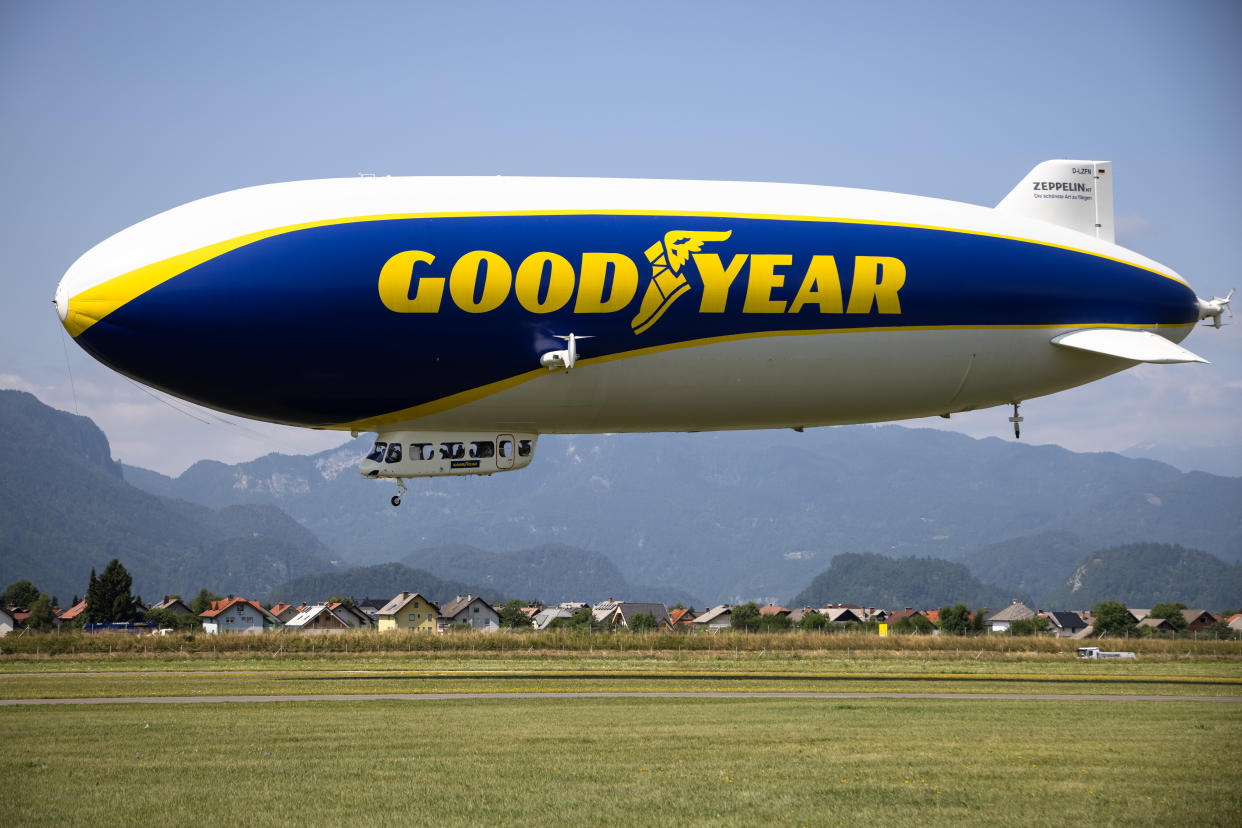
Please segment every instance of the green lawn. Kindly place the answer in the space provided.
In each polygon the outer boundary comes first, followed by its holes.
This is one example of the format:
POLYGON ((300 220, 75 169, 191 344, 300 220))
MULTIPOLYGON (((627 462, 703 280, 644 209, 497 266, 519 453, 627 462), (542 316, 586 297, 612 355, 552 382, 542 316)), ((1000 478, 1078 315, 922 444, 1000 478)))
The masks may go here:
POLYGON ((398 701, 0 708, 0 802, 8 824, 207 824, 224 819, 247 825, 389 824, 490 824, 738 825, 1015 824, 1237 825, 1242 823, 1242 797, 1234 772, 1242 755, 1242 704, 1122 702, 851 700, 586 700, 550 697, 536 700, 402 702, 398 701))

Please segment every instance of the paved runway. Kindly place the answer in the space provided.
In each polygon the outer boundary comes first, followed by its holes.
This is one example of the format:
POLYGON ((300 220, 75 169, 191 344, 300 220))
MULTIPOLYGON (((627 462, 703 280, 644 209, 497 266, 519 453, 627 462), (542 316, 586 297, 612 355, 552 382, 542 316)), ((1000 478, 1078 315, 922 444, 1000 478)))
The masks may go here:
POLYGON ((338 701, 395 701, 426 702, 461 700, 520 700, 524 701, 578 699, 741 699, 836 700, 859 699, 981 701, 1112 701, 1242 703, 1242 696, 1192 696, 1092 694, 975 693, 829 692, 670 692, 655 691, 651 692, 509 692, 354 694, 247 695, 144 697, 113 697, 0 700, 0 706, 40 705, 162 704, 241 703, 338 701))

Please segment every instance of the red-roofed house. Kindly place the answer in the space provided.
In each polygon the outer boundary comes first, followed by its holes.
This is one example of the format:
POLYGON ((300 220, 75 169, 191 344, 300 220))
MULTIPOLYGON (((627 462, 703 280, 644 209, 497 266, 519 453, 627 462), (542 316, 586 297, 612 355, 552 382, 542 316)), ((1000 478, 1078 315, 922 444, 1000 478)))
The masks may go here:
POLYGON ((761 617, 774 616, 788 616, 791 611, 786 607, 775 605, 766 605, 759 608, 759 613, 761 617))
POLYGON ((203 621, 204 632, 208 634, 228 633, 251 634, 262 634, 279 628, 282 624, 279 619, 256 602, 237 597, 229 598, 213 601, 209 609, 199 614, 203 621))
POLYGON ((669 616, 671 623, 675 629, 683 630, 689 629, 692 621, 697 615, 693 609, 683 609, 670 610, 669 616))

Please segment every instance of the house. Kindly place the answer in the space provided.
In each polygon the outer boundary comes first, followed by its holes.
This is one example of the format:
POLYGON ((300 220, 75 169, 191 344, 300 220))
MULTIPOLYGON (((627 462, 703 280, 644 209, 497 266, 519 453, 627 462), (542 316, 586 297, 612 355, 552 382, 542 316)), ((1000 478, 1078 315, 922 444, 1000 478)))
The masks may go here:
POLYGON ((1158 617, 1148 616, 1137 624, 1137 628, 1150 628, 1162 632, 1176 632, 1176 627, 1166 619, 1162 617, 1158 617))
POLYGON ((208 634, 230 633, 247 634, 262 634, 282 627, 279 619, 256 602, 237 597, 231 597, 213 601, 208 609, 199 615, 203 620, 204 632, 208 634))
POLYGON ((901 610, 895 611, 888 616, 887 621, 890 627, 895 626, 898 622, 904 618, 913 620, 913 616, 921 616, 926 620, 926 615, 922 612, 909 607, 906 607, 901 610))
POLYGON ((536 614, 532 620, 532 626, 537 630, 545 630, 557 619, 571 619, 574 613, 570 610, 559 606, 554 608, 547 608, 536 614))
POLYGON ((16 622, 12 614, 6 608, 0 607, 0 636, 6 635, 12 632, 16 629, 16 622))
POLYGON ((789 616, 791 611, 786 607, 775 605, 765 605, 759 608, 759 613, 761 617, 776 616, 789 616))
POLYGON ((86 611, 87 601, 84 599, 78 603, 56 616, 55 623, 59 626, 64 623, 72 623, 81 620, 81 616, 86 611))
POLYGON ((1232 630, 1236 632, 1242 632, 1242 613, 1235 613, 1225 620, 1226 625, 1232 630))
POLYGON ((991 632, 1007 632, 1013 622, 1030 619, 1036 617, 1036 613, 1019 601, 1014 600, 1010 606, 986 617, 986 622, 991 632))
POLYGON ((360 601, 355 601, 355 606, 370 618, 373 625, 378 624, 378 612, 385 607, 388 601, 384 599, 377 599, 365 598, 360 601))
POLYGON ((1180 611, 1187 624, 1188 631, 1196 632, 1210 626, 1219 620, 1211 613, 1205 610, 1191 609, 1185 609, 1180 611))
POLYGON ((1150 609, 1126 608, 1133 618, 1136 624, 1140 622, 1149 616, 1151 611, 1150 609))
POLYGON ((178 597, 172 597, 165 595, 161 601, 151 606, 150 610, 166 610, 178 616, 189 616, 193 615, 193 611, 178 597))
POLYGON ((858 611, 861 611, 861 607, 856 609, 849 607, 832 607, 818 610, 819 614, 827 617, 830 622, 839 624, 846 623, 862 623, 864 619, 859 616, 858 611))
POLYGON ((500 617, 487 602, 477 596, 468 595, 456 597, 440 609, 440 630, 452 624, 465 623, 477 630, 488 632, 494 632, 500 629, 500 617))
POLYGON ((613 631, 624 628, 629 629, 634 616, 642 614, 651 615, 655 621, 655 630, 662 632, 670 632, 674 629, 665 605, 660 603, 618 602, 610 615, 605 618, 613 631))
POLYGON ((320 604, 307 607, 285 622, 285 629, 297 632, 322 634, 327 633, 343 633, 352 627, 339 614, 331 609, 329 605, 320 604))
POLYGON ((1071 637, 1081 630, 1087 627, 1086 623, 1078 613, 1067 611, 1052 611, 1045 614, 1057 637, 1071 637))
POLYGON ((328 608, 351 628, 369 628, 374 626, 374 622, 368 614, 354 606, 340 602, 328 603, 328 608))
POLYGON ((615 601, 610 596, 606 601, 600 602, 594 605, 592 609, 593 617, 596 622, 602 622, 611 617, 611 616, 620 602, 615 601))
POLYGON ((683 608, 669 611, 670 622, 675 629, 682 631, 690 629, 691 622, 698 614, 691 608, 683 608))
POLYGON ((410 630, 433 633, 438 629, 437 620, 441 614, 437 605, 417 593, 403 592, 389 601, 378 613, 378 630, 383 631, 410 630))
POLYGON ((269 611, 283 623, 286 623, 308 607, 305 603, 297 606, 283 602, 278 602, 271 607, 269 611))
POLYGON ((708 610, 692 620, 691 625, 693 630, 707 630, 713 632, 731 628, 731 607, 727 604, 722 604, 708 610))

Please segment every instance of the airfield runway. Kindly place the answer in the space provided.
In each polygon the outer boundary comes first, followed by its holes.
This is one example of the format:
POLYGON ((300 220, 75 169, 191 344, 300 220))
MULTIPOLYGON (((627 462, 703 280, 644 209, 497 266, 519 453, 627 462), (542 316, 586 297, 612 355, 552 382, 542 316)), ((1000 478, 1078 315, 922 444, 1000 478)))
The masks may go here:
POLYGON ((389 700, 412 701, 489 700, 610 699, 804 699, 833 700, 880 699, 1053 701, 1125 701, 1242 703, 1242 696, 1192 696, 1093 694, 858 692, 755 692, 663 691, 641 692, 602 691, 598 692, 510 692, 350 694, 250 695, 139 697, 104 697, 0 700, 0 706, 37 705, 166 704, 292 702, 305 701, 376 701, 389 700))

